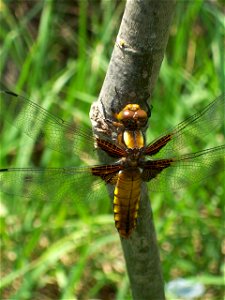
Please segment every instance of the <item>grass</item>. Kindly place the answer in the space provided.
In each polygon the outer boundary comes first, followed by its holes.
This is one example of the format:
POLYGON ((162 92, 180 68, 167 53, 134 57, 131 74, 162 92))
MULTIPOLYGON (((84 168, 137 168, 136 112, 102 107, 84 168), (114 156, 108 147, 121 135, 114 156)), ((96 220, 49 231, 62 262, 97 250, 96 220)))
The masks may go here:
MULTIPOLYGON (((1 273, 2 299, 86 299, 94 298, 107 299, 131 299, 128 281, 118 235, 114 227, 110 203, 101 198, 84 205, 56 201, 50 197, 48 202, 15 197, 7 197, 2 193, 0 216, 1 228, 1 273)), ((68 2, 39 1, 30 3, 23 1, 1 6, 1 82, 10 89, 37 101, 47 109, 55 112, 66 120, 74 119, 78 122, 85 125, 89 124, 88 114, 91 103, 97 98, 105 75, 123 11, 124 1, 116 5, 113 1, 103 1, 93 2, 79 1, 73 6, 68 2)), ((151 120, 151 136, 157 137, 164 131, 206 105, 224 90, 224 79, 223 16, 219 2, 196 1, 187 4, 178 2, 166 54, 152 100, 153 108, 151 120)), ((163 272, 166 283, 176 277, 192 278, 206 284, 205 299, 221 299, 223 290, 222 246, 223 228, 223 189, 218 183, 223 181, 223 173, 208 181, 175 193, 169 191, 165 194, 156 193, 151 195, 155 222, 161 254, 163 272)), ((24 167, 29 166, 69 166, 77 163, 74 157, 64 157, 47 148, 36 148, 35 142, 22 135, 11 126, 5 124, 1 133, 1 167, 12 166, 24 167)), ((215 141, 205 141, 213 147, 215 141)))

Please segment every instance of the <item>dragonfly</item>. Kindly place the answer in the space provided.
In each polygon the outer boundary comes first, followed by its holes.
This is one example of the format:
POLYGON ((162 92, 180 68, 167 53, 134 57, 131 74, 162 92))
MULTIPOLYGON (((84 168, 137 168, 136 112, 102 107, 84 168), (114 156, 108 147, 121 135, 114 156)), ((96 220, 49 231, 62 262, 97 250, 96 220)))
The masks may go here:
POLYGON ((67 201, 76 201, 75 198, 92 200, 96 199, 96 195, 105 196, 106 192, 100 192, 108 185, 114 188, 113 208, 115 225, 121 238, 129 238, 137 225, 142 185, 147 184, 150 191, 160 191, 175 190, 200 181, 210 177, 223 169, 225 154, 225 144, 210 148, 203 148, 205 136, 212 134, 213 138, 218 131, 225 137, 222 131, 224 124, 225 99, 224 94, 218 97, 201 111, 196 113, 148 144, 144 132, 150 114, 149 110, 144 110, 138 104, 130 103, 118 111, 112 111, 112 118, 108 119, 103 109, 103 120, 114 131, 114 135, 104 132, 99 136, 94 135, 91 130, 63 120, 26 98, 9 91, 0 91, 1 119, 9 122, 38 143, 43 143, 50 148, 66 155, 72 155, 86 162, 85 153, 89 152, 89 157, 93 158, 96 154, 96 149, 110 158, 110 162, 98 162, 81 166, 49 168, 14 168, 0 167, 0 187, 2 192, 32 198, 37 196, 48 201, 50 197, 67 201), (14 191, 14 186, 19 184, 21 189, 14 191), (193 145, 198 149, 193 152, 193 145))

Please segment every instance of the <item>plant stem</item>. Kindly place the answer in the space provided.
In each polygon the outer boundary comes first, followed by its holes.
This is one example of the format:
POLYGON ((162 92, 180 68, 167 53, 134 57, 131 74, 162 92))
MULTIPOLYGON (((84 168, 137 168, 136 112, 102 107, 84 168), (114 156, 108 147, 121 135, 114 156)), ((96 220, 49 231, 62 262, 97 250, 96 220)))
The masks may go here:
MULTIPOLYGON (((169 26, 171 22, 175 6, 175 1, 156 1, 142 0, 140 1, 128 0, 126 4, 125 10, 107 73, 100 95, 98 103, 99 108, 103 104, 108 118, 112 118, 112 107, 116 108, 118 112, 129 103, 136 103, 145 109, 147 98, 151 95, 159 73, 160 66, 162 62, 168 40, 169 32, 169 26), (116 91, 119 90, 119 97, 116 91)), ((133 296, 134 300, 158 300, 165 299, 163 278, 161 268, 156 236, 150 203, 147 190, 143 184, 138 222, 136 229, 129 239, 121 239, 133 296)), ((92 119, 94 119, 92 112, 92 119)))

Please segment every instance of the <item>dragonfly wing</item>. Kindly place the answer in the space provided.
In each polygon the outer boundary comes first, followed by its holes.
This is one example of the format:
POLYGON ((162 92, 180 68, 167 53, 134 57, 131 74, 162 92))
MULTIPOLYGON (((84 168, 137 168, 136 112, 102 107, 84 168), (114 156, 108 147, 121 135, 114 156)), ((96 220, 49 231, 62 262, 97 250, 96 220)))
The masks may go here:
POLYGON ((193 151, 193 147, 197 147, 197 149, 204 149, 206 145, 204 140, 205 136, 210 135, 210 134, 215 136, 217 130, 221 130, 221 134, 224 125, 225 117, 225 95, 223 94, 217 98, 211 103, 203 110, 188 118, 179 124, 174 128, 166 133, 156 140, 152 142, 146 147, 145 154, 150 156, 154 155, 158 158, 169 157, 173 157, 177 155, 180 155, 191 152, 193 151))
POLYGON ((146 162, 143 168, 142 179, 148 182, 149 189, 153 191, 166 191, 169 189, 173 189, 175 190, 196 183, 200 181, 208 178, 220 172, 224 172, 225 154, 225 144, 214 148, 208 149, 194 153, 184 155, 177 158, 160 159, 150 160, 146 162))
POLYGON ((108 165, 106 166, 83 167, 75 168, 71 167, 65 168, 48 168, 44 169, 40 168, 32 169, 34 168, 18 168, 0 169, 0 189, 3 193, 41 200, 48 201, 60 200, 64 201, 75 202, 84 201, 88 199, 96 199, 101 194, 104 198, 106 194, 105 183, 113 184, 117 173, 120 166, 108 165))
POLYGON ((71 124, 52 114, 35 103, 25 98, 11 92, 5 91, 0 91, 0 103, 2 120, 6 120, 30 137, 40 142, 44 140, 45 145, 54 150, 65 154, 82 155, 85 149, 94 155, 94 138, 90 129, 76 126, 75 124, 71 124))

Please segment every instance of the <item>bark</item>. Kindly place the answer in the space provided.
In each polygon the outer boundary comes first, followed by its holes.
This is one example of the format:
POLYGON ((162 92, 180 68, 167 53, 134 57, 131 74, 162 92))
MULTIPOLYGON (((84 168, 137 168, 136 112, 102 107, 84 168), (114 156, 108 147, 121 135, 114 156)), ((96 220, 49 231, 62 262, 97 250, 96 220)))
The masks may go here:
MULTIPOLYGON (((143 109, 147 109, 146 102, 152 93, 157 79, 167 44, 169 33, 169 27, 175 7, 175 0, 170 1, 128 0, 126 4, 125 10, 105 80, 100 94, 99 101, 94 104, 91 111, 91 117, 94 125, 98 127, 102 112, 102 104, 107 118, 112 119, 112 110, 120 111, 127 103, 138 103, 143 109)), ((121 239, 132 291, 133 299, 142 300, 158 300, 165 299, 164 290, 164 285, 162 275, 158 248, 151 207, 146 187, 143 185, 138 222, 136 229, 129 239, 121 239)))

